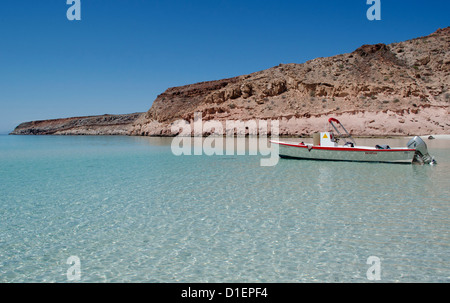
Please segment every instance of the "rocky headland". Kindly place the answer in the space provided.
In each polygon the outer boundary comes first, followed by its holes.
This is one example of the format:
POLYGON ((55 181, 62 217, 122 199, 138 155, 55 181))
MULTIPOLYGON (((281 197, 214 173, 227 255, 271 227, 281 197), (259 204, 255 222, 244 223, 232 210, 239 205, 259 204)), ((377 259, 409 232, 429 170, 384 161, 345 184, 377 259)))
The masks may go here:
POLYGON ((326 127, 328 117, 337 117, 355 136, 450 134, 449 104, 450 100, 450 26, 426 36, 398 43, 388 44, 364 45, 350 53, 324 58, 317 58, 301 64, 283 64, 261 71, 237 77, 170 88, 157 97, 148 112, 128 115, 110 115, 27 122, 19 125, 11 134, 52 134, 115 135, 174 136, 171 130, 173 123, 180 119, 193 122, 195 112, 203 112, 202 121, 251 120, 280 120, 280 136, 307 136, 326 127))
POLYGON ((26 122, 19 124, 11 134, 18 135, 129 135, 133 128, 134 122, 145 113, 132 113, 134 114, 112 115, 108 115, 80 117, 76 117, 56 119, 36 121, 26 122))

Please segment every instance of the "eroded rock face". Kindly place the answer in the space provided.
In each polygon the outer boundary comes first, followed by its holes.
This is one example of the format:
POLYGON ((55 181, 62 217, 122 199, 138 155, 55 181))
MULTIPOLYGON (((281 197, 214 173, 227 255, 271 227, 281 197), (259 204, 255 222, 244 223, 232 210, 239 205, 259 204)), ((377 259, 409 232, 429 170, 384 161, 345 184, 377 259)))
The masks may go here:
POLYGON ((363 45, 351 53, 311 60, 301 64, 282 64, 263 71, 237 77, 170 88, 157 97, 149 111, 143 114, 103 117, 88 117, 29 122, 18 126, 13 134, 117 134, 171 136, 171 123, 181 119, 192 122, 195 112, 203 112, 203 120, 227 120, 276 119, 280 121, 280 134, 285 135, 307 134, 315 129, 316 118, 324 119, 329 116, 348 117, 348 121, 359 121, 360 127, 354 127, 355 134, 366 135, 408 135, 412 132, 417 135, 450 133, 448 110, 450 103, 450 26, 427 36, 388 45, 383 44, 363 45), (368 125, 366 119, 373 121, 368 125))
MULTIPOLYGON (((224 121, 228 119, 248 120, 253 119, 296 119, 298 123, 303 120, 315 117, 356 115, 356 113, 366 113, 371 116, 378 114, 378 119, 371 123, 370 128, 356 131, 363 135, 380 134, 385 130, 387 134, 409 134, 412 128, 418 134, 430 132, 441 133, 450 133, 449 123, 445 121, 450 101, 450 27, 438 31, 428 36, 388 45, 383 44, 363 45, 351 53, 325 58, 319 58, 300 64, 282 64, 266 70, 233 78, 178 87, 169 89, 158 97, 144 119, 139 120, 132 133, 149 135, 165 133, 170 134, 170 124, 176 120, 181 119, 192 121, 195 111, 203 111, 203 119, 224 121), (417 116, 424 125, 415 128, 402 120, 396 121, 394 127, 386 129, 384 123, 388 111, 396 112, 400 116, 406 113, 417 116), (444 116, 443 121, 426 124, 432 111, 444 116), (154 128, 157 121, 159 128, 154 128)), ((296 135, 309 130, 305 125, 303 130, 296 129, 292 122, 281 132, 286 135, 296 135)))
POLYGON ((144 113, 132 113, 134 114, 112 115, 93 116, 83 117, 77 117, 58 119, 27 122, 19 124, 11 134, 18 135, 128 135, 133 128, 134 122, 140 117, 144 115, 144 113))

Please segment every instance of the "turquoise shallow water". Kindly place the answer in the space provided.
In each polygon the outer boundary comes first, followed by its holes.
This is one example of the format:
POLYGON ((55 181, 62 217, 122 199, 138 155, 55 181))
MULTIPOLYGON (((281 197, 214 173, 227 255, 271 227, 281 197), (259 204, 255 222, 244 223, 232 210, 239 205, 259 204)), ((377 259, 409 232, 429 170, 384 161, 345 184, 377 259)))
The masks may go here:
MULTIPOLYGON (((450 139, 425 140, 439 164, 434 166, 281 160, 274 167, 260 167, 260 156, 173 156, 170 147, 171 139, 138 137, 0 136, 0 282, 67 282, 68 258, 75 255, 80 259, 81 282, 367 282, 368 258, 373 255, 380 259, 381 282, 450 282, 450 186, 450 139)), ((392 146, 405 146, 408 138, 381 140, 392 146)), ((357 140, 360 145, 375 145, 379 140, 357 140)))

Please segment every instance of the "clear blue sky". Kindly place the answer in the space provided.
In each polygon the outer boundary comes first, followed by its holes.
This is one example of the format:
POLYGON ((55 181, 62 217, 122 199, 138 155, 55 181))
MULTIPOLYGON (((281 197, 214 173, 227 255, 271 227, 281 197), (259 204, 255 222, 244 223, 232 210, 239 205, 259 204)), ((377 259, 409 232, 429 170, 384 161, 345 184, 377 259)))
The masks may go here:
POLYGON ((429 34, 440 28, 450 26, 450 0, 381 0, 381 21, 368 21, 366 17, 368 6, 365 0, 320 1, 254 0, 227 1, 213 0, 165 1, 137 0, 81 0, 81 21, 70 21, 66 18, 67 0, 2 0, 0 4, 0 133, 7 133, 21 122, 35 120, 85 115, 130 113, 148 110, 156 96, 170 87, 252 73, 283 63, 302 63, 311 59, 350 52, 363 44, 397 42, 429 34))

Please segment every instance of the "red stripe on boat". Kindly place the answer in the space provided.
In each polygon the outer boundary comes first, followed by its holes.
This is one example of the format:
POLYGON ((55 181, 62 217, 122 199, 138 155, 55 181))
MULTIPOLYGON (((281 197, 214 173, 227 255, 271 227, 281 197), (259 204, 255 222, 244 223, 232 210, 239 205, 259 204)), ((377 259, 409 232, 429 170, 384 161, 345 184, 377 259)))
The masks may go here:
MULTIPOLYGON (((343 147, 331 147, 313 146, 312 149, 323 150, 345 151, 374 151, 378 152, 401 151, 415 151, 415 149, 363 149, 359 148, 343 147)), ((308 145, 296 144, 280 143, 273 142, 271 143, 293 147, 308 148, 308 145)))

